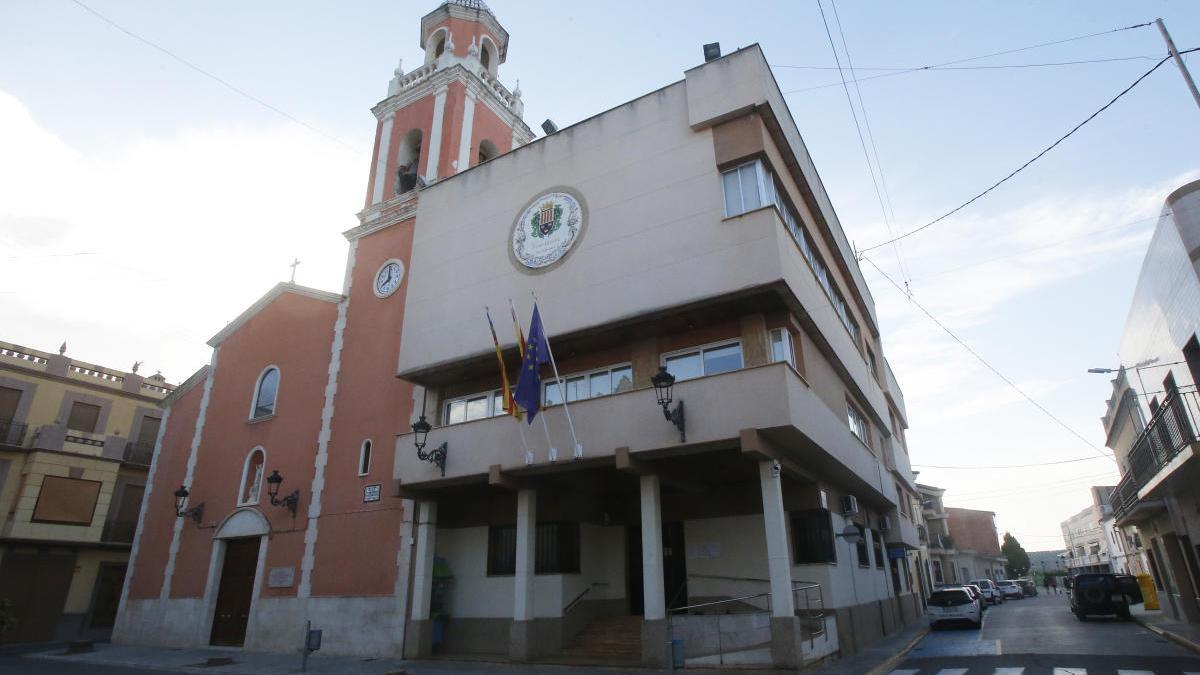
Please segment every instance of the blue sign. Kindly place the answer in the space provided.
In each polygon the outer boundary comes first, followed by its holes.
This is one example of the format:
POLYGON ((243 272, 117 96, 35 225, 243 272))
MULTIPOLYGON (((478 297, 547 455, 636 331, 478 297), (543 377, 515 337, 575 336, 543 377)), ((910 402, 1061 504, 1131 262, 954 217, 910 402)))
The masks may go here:
POLYGON ((906 550, 902 548, 888 548, 888 559, 902 559, 906 557, 906 550))

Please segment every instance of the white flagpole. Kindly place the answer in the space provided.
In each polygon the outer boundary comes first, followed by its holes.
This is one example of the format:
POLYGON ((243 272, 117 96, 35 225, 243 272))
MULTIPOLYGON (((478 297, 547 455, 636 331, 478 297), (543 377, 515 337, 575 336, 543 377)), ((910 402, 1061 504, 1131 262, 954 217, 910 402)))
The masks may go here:
MULTIPOLYGON (((577 438, 567 402, 568 396, 562 379, 559 374, 550 343, 550 339, 546 334, 543 318, 542 326, 548 353, 554 375, 559 387, 562 396, 564 412, 566 416, 574 444, 574 452, 573 457, 576 459, 581 459, 583 455, 583 448, 577 438)), ((538 299, 535 293, 530 291, 536 306, 538 299)))

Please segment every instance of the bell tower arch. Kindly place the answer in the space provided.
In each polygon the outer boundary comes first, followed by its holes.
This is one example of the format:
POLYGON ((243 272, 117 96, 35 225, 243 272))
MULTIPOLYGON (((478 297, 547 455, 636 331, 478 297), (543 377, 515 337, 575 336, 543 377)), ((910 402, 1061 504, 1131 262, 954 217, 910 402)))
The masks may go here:
POLYGON ((407 72, 398 64, 388 85, 387 97, 372 109, 378 121, 366 202, 368 207, 453 175, 532 140, 533 133, 522 119, 523 104, 519 87, 510 90, 499 81, 499 69, 506 59, 509 35, 483 0, 448 0, 422 18, 418 43, 425 55, 420 67, 407 72))

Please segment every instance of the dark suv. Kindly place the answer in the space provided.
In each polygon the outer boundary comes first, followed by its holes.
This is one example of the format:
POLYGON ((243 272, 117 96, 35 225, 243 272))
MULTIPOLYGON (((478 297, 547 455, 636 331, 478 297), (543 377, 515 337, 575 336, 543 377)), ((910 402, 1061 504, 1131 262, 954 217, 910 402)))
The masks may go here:
POLYGON ((1107 573, 1091 573, 1077 575, 1070 579, 1070 608, 1080 621, 1086 621, 1088 615, 1115 615, 1124 619, 1130 619, 1130 605, 1143 603, 1141 591, 1136 578, 1130 575, 1119 575, 1107 573))

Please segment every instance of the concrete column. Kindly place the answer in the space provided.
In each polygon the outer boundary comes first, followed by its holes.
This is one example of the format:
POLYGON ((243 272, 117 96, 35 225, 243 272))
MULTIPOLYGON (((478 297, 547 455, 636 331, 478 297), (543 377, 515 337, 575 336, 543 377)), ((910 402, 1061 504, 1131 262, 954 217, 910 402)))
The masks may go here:
POLYGON ((510 656, 515 659, 527 660, 535 653, 533 639, 535 566, 536 552, 536 490, 524 489, 517 493, 516 540, 516 557, 515 561, 513 622, 510 631, 510 656))
POLYGON ((430 133, 425 179, 430 184, 438 179, 438 167, 442 142, 442 135, 446 100, 448 91, 445 86, 436 91, 434 105, 433 118, 430 133))
POLYGON ((657 475, 642 475, 640 479, 640 496, 643 584, 643 591, 642 662, 644 666, 659 667, 665 664, 666 644, 668 636, 665 602, 660 482, 657 475))
POLYGON ((802 639, 800 624, 795 611, 795 602, 792 590, 791 560, 786 517, 783 505, 781 472, 774 460, 761 460, 758 464, 763 507, 763 517, 767 547, 767 556, 771 595, 771 642, 770 649, 773 665, 777 668, 796 668, 802 661, 801 649, 802 639))
POLYGON ((372 193, 372 204, 378 203, 383 200, 385 186, 388 178, 387 171, 394 120, 394 113, 390 113, 385 119, 382 126, 379 140, 375 170, 375 180, 372 193))
POLYGON ((432 652, 431 601, 436 531, 437 504, 432 502, 420 502, 418 507, 417 528, 417 548, 413 565, 412 603, 411 618, 406 629, 404 652, 405 658, 415 658, 429 656, 432 652))

